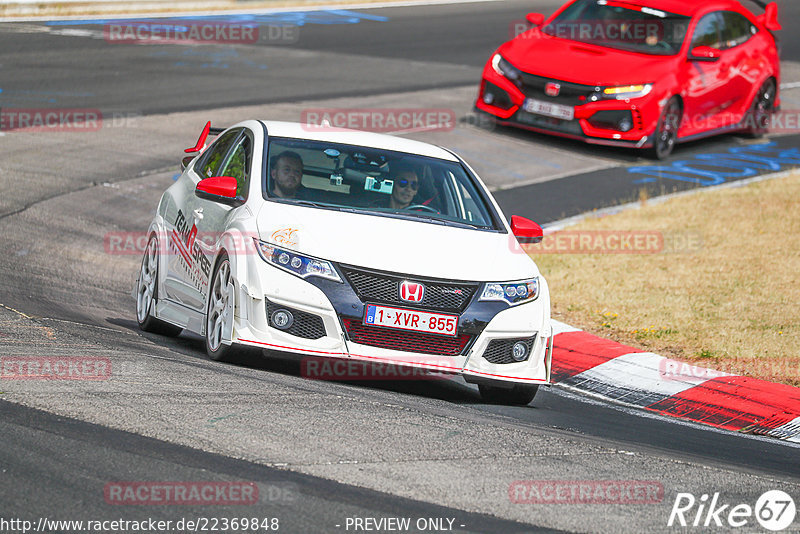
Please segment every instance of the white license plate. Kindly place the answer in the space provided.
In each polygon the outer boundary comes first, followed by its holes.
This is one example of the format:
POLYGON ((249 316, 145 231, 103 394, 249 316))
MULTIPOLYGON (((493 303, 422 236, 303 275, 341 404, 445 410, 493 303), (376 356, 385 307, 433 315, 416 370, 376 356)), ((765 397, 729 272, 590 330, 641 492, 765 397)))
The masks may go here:
POLYGON ((566 120, 572 120, 574 117, 574 108, 567 106, 529 98, 524 101, 523 109, 528 112, 566 120))
POLYGON ((427 312, 377 305, 367 305, 363 324, 370 326, 378 326, 453 336, 457 336, 458 316, 454 315, 427 312))

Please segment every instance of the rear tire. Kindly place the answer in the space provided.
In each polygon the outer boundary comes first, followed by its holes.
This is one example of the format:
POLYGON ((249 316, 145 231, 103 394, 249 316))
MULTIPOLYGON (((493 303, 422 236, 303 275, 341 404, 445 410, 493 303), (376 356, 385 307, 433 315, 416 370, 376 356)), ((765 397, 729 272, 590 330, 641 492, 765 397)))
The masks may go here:
POLYGON ((746 119, 748 127, 747 134, 756 138, 761 137, 768 132, 771 118, 775 110, 776 85, 774 79, 768 79, 761 87, 755 97, 748 112, 746 119))
POLYGON ((222 343, 223 330, 227 320, 234 320, 228 317, 228 302, 233 296, 229 291, 229 283, 231 279, 230 263, 227 254, 223 253, 220 257, 215 268, 210 288, 206 312, 206 325, 205 332, 206 350, 210 359, 217 361, 229 361, 233 354, 232 345, 226 345, 222 343))
POLYGON ((180 334, 182 328, 162 321, 153 316, 153 310, 157 300, 159 253, 158 241, 155 235, 150 238, 142 260, 142 264, 137 282, 136 292, 137 296, 137 321, 139 326, 143 331, 173 337, 180 334))
POLYGON ((516 385, 511 388, 504 388, 483 384, 478 384, 480 394, 483 400, 489 403, 512 405, 528 405, 534 398, 538 390, 538 385, 532 386, 516 385))
POLYGON ((667 158, 673 151, 674 147, 677 142, 677 133, 680 126, 682 115, 682 110, 680 102, 677 97, 671 97, 663 109, 654 133, 653 145, 649 150, 650 157, 660 160, 667 158))

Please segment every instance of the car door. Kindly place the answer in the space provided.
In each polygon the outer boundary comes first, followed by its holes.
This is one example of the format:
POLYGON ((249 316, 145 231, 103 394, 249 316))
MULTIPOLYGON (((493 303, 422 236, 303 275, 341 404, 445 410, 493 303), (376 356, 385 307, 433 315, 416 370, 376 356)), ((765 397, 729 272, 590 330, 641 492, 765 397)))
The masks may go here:
POLYGON ((734 99, 730 109, 739 122, 750 106, 750 96, 756 88, 755 85, 759 83, 765 69, 766 58, 757 48, 752 37, 756 35, 759 30, 742 14, 730 11, 721 12, 723 23, 721 29, 721 41, 725 55, 730 58, 731 66, 731 74, 728 83, 734 99))
MULTIPOLYGON (((231 220, 240 210, 224 203, 199 198, 195 194, 192 214, 197 220, 198 238, 196 242, 197 255, 202 256, 199 275, 203 283, 200 289, 203 299, 201 311, 205 313, 206 305, 205 299, 208 294, 208 286, 213 275, 213 263, 221 247, 225 245, 230 255, 243 250, 242 243, 221 243, 222 236, 229 227, 231 220)), ((239 134, 229 148, 226 155, 212 172, 212 176, 229 176, 237 179, 237 197, 247 200, 253 152, 253 134, 245 128, 240 130, 239 134)), ((205 177, 210 170, 205 167, 201 176, 205 177)), ((244 206, 240 209, 248 209, 244 206)))
POLYGON ((723 25, 722 13, 717 11, 705 15, 699 20, 692 35, 687 64, 688 69, 684 99, 684 121, 682 125, 683 135, 690 135, 697 132, 719 128, 730 122, 725 116, 737 99, 729 82, 734 73, 733 64, 735 53, 723 49, 721 32, 723 25), (713 61, 705 61, 691 58, 691 50, 699 46, 706 46, 719 50, 720 57, 713 61))
POLYGON ((197 197, 194 190, 201 179, 218 176, 233 149, 242 136, 243 129, 235 129, 224 133, 206 150, 186 172, 180 181, 183 186, 176 194, 177 209, 172 221, 166 221, 170 250, 165 283, 166 293, 169 299, 195 311, 204 311, 205 299, 207 291, 216 239, 224 229, 225 216, 231 207, 197 197))

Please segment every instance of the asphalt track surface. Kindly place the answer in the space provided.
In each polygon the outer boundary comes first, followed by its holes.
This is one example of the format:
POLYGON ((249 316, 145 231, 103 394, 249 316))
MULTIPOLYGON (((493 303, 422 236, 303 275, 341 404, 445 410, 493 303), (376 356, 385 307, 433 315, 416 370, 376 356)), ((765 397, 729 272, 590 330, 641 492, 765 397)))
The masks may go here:
MULTIPOLYGON (((207 117, 222 125, 253 116, 297 120, 303 109, 327 107, 449 106, 464 120, 455 130, 411 135, 457 148, 479 170, 508 210, 545 221, 633 199, 642 185, 654 194, 701 186, 698 181, 641 182, 628 168, 653 164, 628 151, 600 149, 515 131, 473 126, 469 112, 483 61, 508 34, 508 23, 531 9, 529 1, 365 10, 304 20, 298 42, 280 46, 141 46, 110 44, 97 36, 98 24, 47 25, 40 23, 0 24, 0 107, 9 108, 93 108, 116 120, 98 132, 36 134, 8 131, 0 140, 0 240, 5 254, 0 266, 0 355, 109 357, 113 371, 109 381, 0 381, 0 518, 67 519, 241 517, 237 507, 123 506, 107 504, 102 489, 113 481, 254 481, 263 497, 243 515, 280 518, 283 532, 344 532, 347 517, 451 518, 459 532, 589 531, 594 532, 663 532, 677 493, 720 494, 726 503, 753 503, 767 489, 781 489, 800 500, 799 447, 649 416, 553 390, 542 390, 529 408, 483 405, 475 388, 459 381, 334 383, 303 380, 297 359, 244 352, 236 366, 207 361, 200 339, 187 335, 171 339, 139 332, 129 291, 141 256, 109 251, 103 237, 114 231, 142 232, 162 191, 171 183, 182 148, 189 145, 207 117), (540 505, 512 503, 507 490, 515 480, 655 480, 665 488, 661 503, 625 505, 540 505)), ((680 148, 667 164, 764 142, 728 136, 680 148)), ((797 61, 799 41, 783 35, 784 61, 797 61)), ((783 20, 798 20, 798 6, 781 1, 783 20)), ((774 138, 781 147, 797 148, 793 136, 774 138)), ((557 4, 541 1, 538 11, 550 12, 557 4)))

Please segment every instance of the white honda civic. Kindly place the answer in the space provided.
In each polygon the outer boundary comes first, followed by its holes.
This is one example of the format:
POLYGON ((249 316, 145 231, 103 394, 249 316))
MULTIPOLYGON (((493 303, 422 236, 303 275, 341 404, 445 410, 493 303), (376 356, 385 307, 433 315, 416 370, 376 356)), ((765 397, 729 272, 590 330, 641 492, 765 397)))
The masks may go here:
POLYGON ((397 368, 459 375, 477 385, 486 401, 527 405, 541 384, 549 384, 552 334, 548 285, 520 244, 540 240, 543 231, 536 223, 515 215, 509 224, 481 179, 459 156, 444 148, 393 136, 292 123, 248 120, 220 132, 206 125, 195 147, 187 149, 182 176, 163 194, 148 232, 148 244, 134 291, 139 326, 146 331, 175 336, 184 328, 205 337, 209 357, 224 361, 238 345, 355 362, 379 362, 397 368), (208 134, 218 135, 207 148, 208 134))

